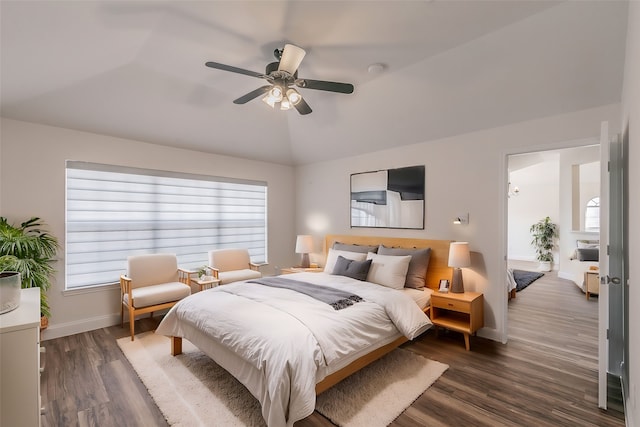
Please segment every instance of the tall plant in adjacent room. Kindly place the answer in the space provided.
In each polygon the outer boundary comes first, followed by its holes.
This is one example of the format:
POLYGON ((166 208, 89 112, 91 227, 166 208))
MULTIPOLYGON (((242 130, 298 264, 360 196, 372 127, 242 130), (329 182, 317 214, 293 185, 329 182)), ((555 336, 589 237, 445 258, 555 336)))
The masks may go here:
POLYGON ((555 240, 558 235, 558 230, 557 225, 552 222, 548 216, 529 227, 533 237, 531 244, 536 248, 536 258, 540 263, 540 271, 550 271, 553 260, 553 254, 552 252, 555 246, 555 240))
POLYGON ((52 264, 55 260, 58 247, 57 239, 42 229, 45 225, 39 218, 33 217, 17 226, 9 224, 5 217, 0 217, 0 271, 16 271, 21 273, 22 282, 20 287, 24 288, 37 287, 41 288, 41 315, 46 318, 51 317, 46 293, 51 285, 51 281, 54 271, 52 264))

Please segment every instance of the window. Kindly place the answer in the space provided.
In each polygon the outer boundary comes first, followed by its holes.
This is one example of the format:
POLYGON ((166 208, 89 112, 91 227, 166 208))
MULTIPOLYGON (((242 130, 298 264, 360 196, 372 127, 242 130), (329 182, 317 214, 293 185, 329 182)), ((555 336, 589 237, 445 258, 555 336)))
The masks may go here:
POLYGON ((66 168, 66 289, 117 283, 121 274, 125 273, 127 257, 131 255, 166 252, 176 254, 182 268, 196 268, 207 264, 207 252, 212 249, 236 247, 248 248, 253 262, 266 262, 266 211, 267 185, 263 182, 120 167, 82 162, 68 161, 66 168))
POLYGON ((600 227, 600 210, 599 197, 595 197, 588 201, 585 212, 585 231, 599 231, 600 227))

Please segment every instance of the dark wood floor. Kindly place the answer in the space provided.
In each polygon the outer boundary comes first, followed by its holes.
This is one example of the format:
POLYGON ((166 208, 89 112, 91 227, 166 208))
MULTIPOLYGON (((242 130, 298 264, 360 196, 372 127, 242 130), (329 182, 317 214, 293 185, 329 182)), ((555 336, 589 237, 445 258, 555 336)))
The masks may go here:
MULTIPOLYGON (((471 352, 465 351, 463 337, 456 333, 440 333, 438 337, 431 330, 405 347, 429 358, 447 363, 450 369, 399 417, 391 426, 624 426, 623 416, 615 411, 605 412, 597 409, 597 299, 590 301, 570 282, 558 279, 552 273, 532 284, 509 303, 509 343, 505 345, 477 337, 471 339, 471 352)), ((116 326, 82 334, 46 341, 46 368, 42 377, 42 398, 46 411, 42 419, 42 426, 166 426, 166 421, 115 342, 117 338, 127 335, 127 330, 116 326)), ((317 412, 295 425, 300 427, 334 426, 317 412)), ((152 330, 157 326, 158 319, 141 319, 136 324, 137 331, 152 330)))

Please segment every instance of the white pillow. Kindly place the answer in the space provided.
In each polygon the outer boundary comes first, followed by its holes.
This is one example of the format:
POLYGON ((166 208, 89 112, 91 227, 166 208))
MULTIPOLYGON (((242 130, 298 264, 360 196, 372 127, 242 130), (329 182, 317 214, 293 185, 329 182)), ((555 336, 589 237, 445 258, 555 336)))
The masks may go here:
POLYGON ((577 248, 599 248, 599 241, 595 240, 577 240, 577 248))
POLYGON ((335 266, 335 264, 339 255, 344 257, 344 258, 356 261, 365 261, 367 254, 340 250, 336 250, 331 247, 328 252, 324 270, 325 273, 332 274, 335 266))
POLYGON ((404 288, 408 269, 411 259, 411 255, 402 256, 382 255, 369 252, 366 257, 367 260, 371 259, 372 263, 367 277, 367 281, 395 289, 400 289, 404 288))

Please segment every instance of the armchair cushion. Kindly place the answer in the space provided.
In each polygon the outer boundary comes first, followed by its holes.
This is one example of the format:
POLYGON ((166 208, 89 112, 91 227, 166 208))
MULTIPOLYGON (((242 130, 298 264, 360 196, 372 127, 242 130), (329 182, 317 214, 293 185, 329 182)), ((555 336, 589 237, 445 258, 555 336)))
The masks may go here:
MULTIPOLYGON (((169 282, 171 283, 166 283, 141 287, 132 289, 131 291, 134 303, 134 308, 139 308, 151 306, 179 300, 190 295, 191 291, 190 287, 180 282, 169 282)), ((124 294, 123 299, 126 304, 129 304, 128 294, 124 294)))
POLYGON ((209 265, 212 267, 217 269, 222 272, 227 271, 249 269, 250 257, 247 249, 220 249, 218 250, 212 250, 208 252, 209 258, 209 265))
POLYGON ((221 285, 239 281, 261 278, 262 276, 260 272, 255 270, 247 269, 240 270, 219 272, 219 277, 221 285))
POLYGON ((144 255, 129 256, 128 260, 128 275, 132 280, 132 288, 137 288, 166 283, 178 282, 178 270, 177 259, 174 254, 148 254, 144 255))

